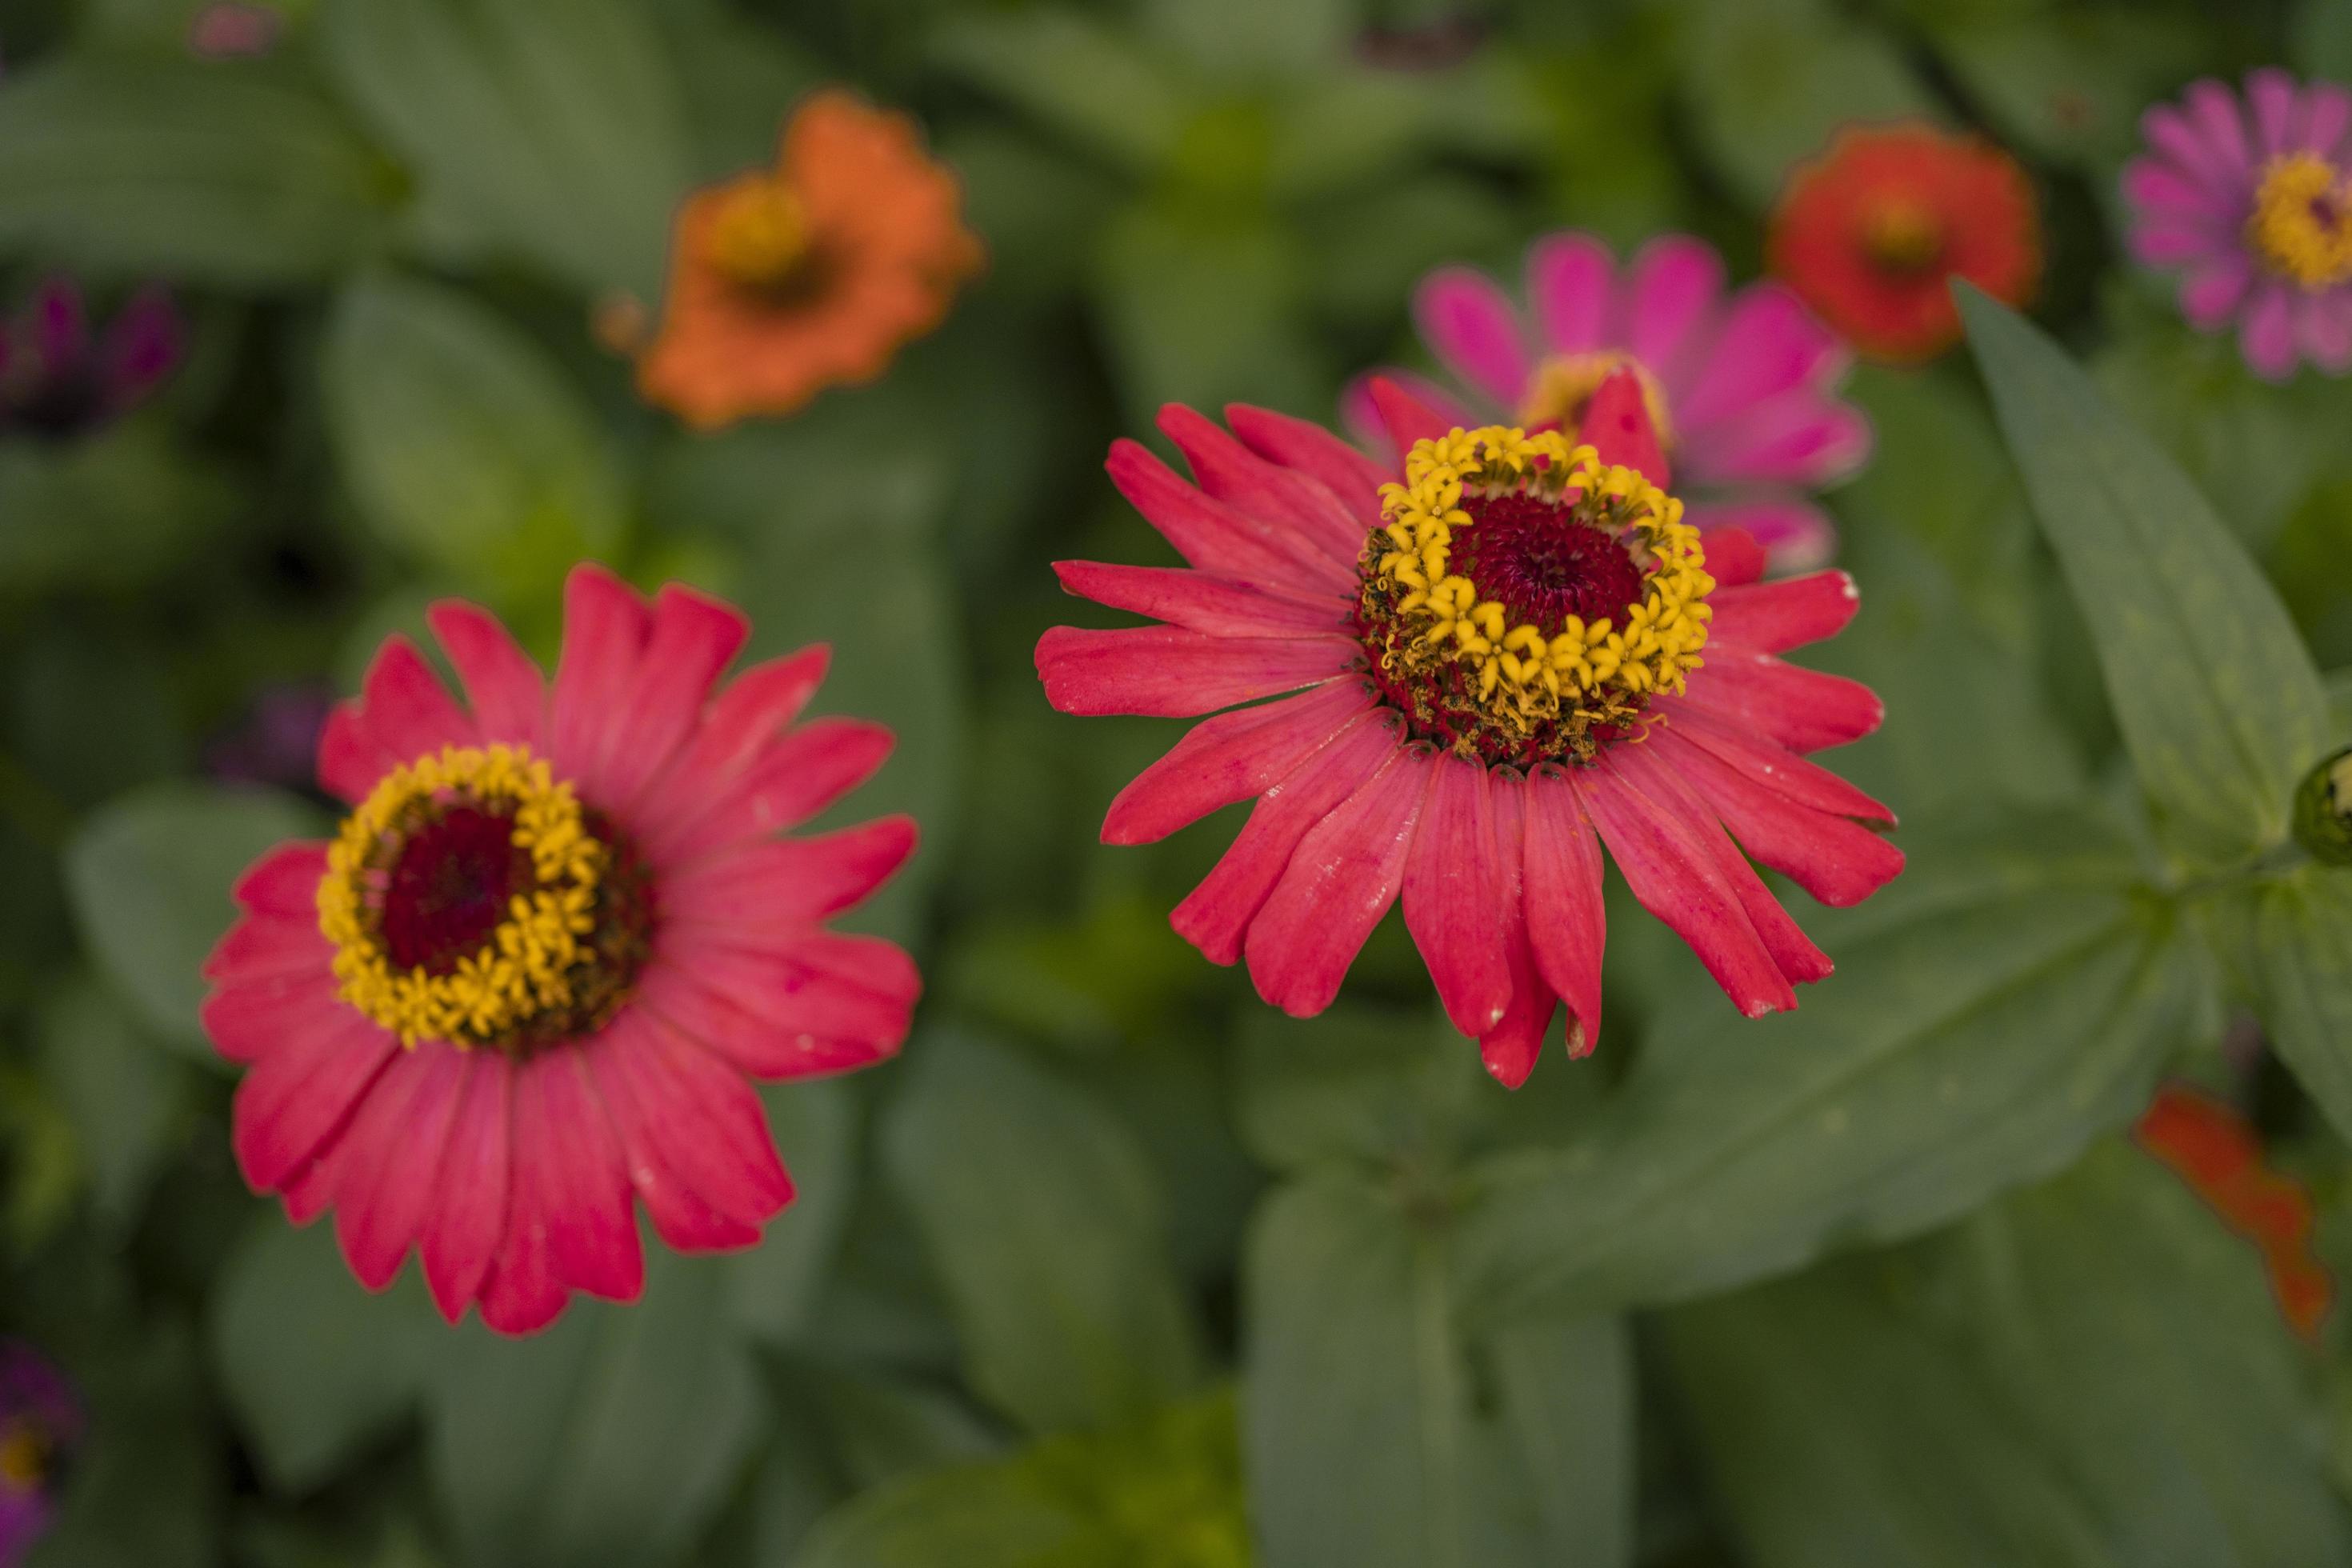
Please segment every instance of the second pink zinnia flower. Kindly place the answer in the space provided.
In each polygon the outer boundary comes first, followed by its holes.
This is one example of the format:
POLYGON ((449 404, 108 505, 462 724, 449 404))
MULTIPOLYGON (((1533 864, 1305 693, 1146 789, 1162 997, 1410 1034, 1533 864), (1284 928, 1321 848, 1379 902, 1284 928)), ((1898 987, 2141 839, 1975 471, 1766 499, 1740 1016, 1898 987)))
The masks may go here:
POLYGON ((862 1067, 898 1048, 919 984, 911 961, 891 943, 824 929, 895 872, 915 844, 913 823, 898 816, 811 837, 777 836, 811 820, 878 767, 891 742, 881 727, 840 718, 795 722, 826 667, 823 648, 756 666, 721 685, 748 628, 732 608, 673 585, 650 605, 602 568, 581 566, 567 584, 565 642, 552 687, 491 615, 461 602, 436 605, 429 619, 468 698, 454 701, 413 644, 395 637, 371 666, 361 700, 337 708, 320 741, 320 784, 354 808, 333 841, 287 844, 257 862, 234 890, 244 915, 208 960, 205 1024, 220 1052, 248 1068, 234 1101, 235 1152, 247 1180, 305 1224, 331 1206, 345 1258, 364 1285, 383 1289, 414 1246, 436 1303, 453 1321, 474 1301, 492 1329, 525 1332, 553 1320, 573 1291, 630 1300, 644 1282, 635 1204, 667 1244, 687 1251, 748 1247, 793 1194, 749 1079, 791 1079, 862 1067))
MULTIPOLYGON (((1559 430, 1573 441, 1598 385, 1614 369, 1630 369, 1640 382, 1653 423, 1677 473, 1691 489, 1689 520, 1703 531, 1738 526, 1765 545, 1775 571, 1803 571, 1825 564, 1834 550, 1834 525, 1806 493, 1853 472, 1867 458, 1872 441, 1866 419, 1835 395, 1851 361, 1841 341, 1780 283, 1759 282, 1727 296, 1724 264, 1710 246, 1685 235, 1658 237, 1621 270, 1607 245, 1587 233, 1563 232, 1540 239, 1528 254, 1525 311, 1496 280, 1467 266, 1439 269, 1418 286, 1412 306, 1422 339, 1461 389, 1460 395, 1391 369, 1381 373, 1454 423, 1559 430)), ((1388 439, 1369 396, 1369 377, 1350 389, 1345 408, 1351 430, 1377 451, 1388 439)))
POLYGON ((1300 1016, 1326 1008, 1370 931, 1398 900, 1450 1017, 1505 1084, 1522 1082, 1563 999, 1573 1055, 1590 1050, 1600 1025, 1604 844, 1638 900, 1686 940, 1735 1003, 1751 1016, 1794 1006, 1793 986, 1831 969, 1748 864, 1748 854, 1832 905, 1863 900, 1901 869, 1901 853, 1863 824, 1893 821, 1885 806, 1799 755, 1871 733, 1883 711, 1869 689, 1777 657, 1842 629, 1857 605, 1852 580, 1836 571, 1761 584, 1762 550, 1736 529, 1702 541, 1674 498, 1637 376, 1624 370, 1603 381, 1580 422, 1585 444, 1504 426, 1465 430, 1387 381, 1369 392, 1402 467, 1390 469, 1317 426, 1259 408, 1228 408, 1230 433, 1187 408, 1165 410, 1160 426, 1190 460, 1197 489, 1132 441, 1113 447, 1109 473, 1191 569, 1061 563, 1068 591, 1163 623, 1128 630, 1049 630, 1035 655, 1049 701, 1066 713, 1214 714, 1118 795, 1101 831, 1106 843, 1148 843, 1242 799, 1258 801, 1233 847, 1172 915, 1176 929, 1218 963, 1245 961, 1262 997, 1300 1016))

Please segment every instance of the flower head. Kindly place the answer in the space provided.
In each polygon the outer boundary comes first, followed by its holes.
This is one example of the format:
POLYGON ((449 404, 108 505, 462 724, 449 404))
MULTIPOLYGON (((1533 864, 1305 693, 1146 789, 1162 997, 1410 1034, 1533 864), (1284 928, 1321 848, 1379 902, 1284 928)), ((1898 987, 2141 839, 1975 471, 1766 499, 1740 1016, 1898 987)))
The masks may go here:
POLYGON ((1522 1082, 1563 999, 1573 1055, 1591 1050, 1600 1025, 1604 844, 1639 900, 1688 942, 1734 1001, 1751 1016, 1795 1005, 1792 985, 1831 971, 1749 866, 1748 854, 1831 904, 1857 902, 1899 871, 1902 855, 1862 823, 1893 821, 1885 807, 1798 755, 1867 735, 1882 718, 1877 699, 1858 684, 1782 663, 1778 654, 1842 629, 1857 603, 1850 578, 1832 571, 1764 585, 1762 550, 1737 529, 1701 540, 1675 497, 1638 376, 1622 369, 1599 386, 1571 443, 1560 431, 1459 427, 1385 379, 1369 389, 1402 468, 1391 471, 1319 427, 1259 408, 1228 408, 1230 431, 1173 405, 1160 423, 1192 464, 1197 489, 1130 441, 1112 448, 1112 479, 1190 563, 1190 570, 1065 562, 1055 567, 1069 592, 1164 623, 1129 630, 1049 630, 1035 656, 1049 700, 1064 712, 1212 716, 1118 795, 1102 829, 1106 843, 1152 842, 1230 803, 1258 797, 1240 837, 1171 921, 1213 962, 1245 960, 1262 997, 1300 1016, 1328 1006, 1370 931, 1398 900, 1449 1016, 1504 1083, 1522 1082))
POLYGON ((2333 1301, 2333 1279, 2312 1251, 2315 1215, 2312 1197, 2300 1183, 2270 1168, 2255 1129, 2230 1105, 2183 1085, 2163 1087, 2133 1131, 2141 1147, 2169 1168, 2232 1229, 2261 1252, 2280 1311, 2296 1333, 2315 1337, 2333 1301))
POLYGON ((2122 189, 2133 218, 2131 247, 2142 263, 2179 271, 2179 306, 2191 325, 2210 333, 2235 322, 2245 363, 2263 377, 2284 379, 2304 357, 2333 374, 2352 370, 2352 90, 2324 81, 2299 88, 2284 71, 2263 68, 2247 76, 2243 100, 2215 79, 2193 82, 2181 103, 2153 106, 2142 120, 2148 151, 2126 166, 2122 189))
POLYGON ((133 296, 101 333, 93 334, 81 292, 69 279, 53 277, 40 284, 16 320, 0 328, 0 433, 21 431, 51 439, 68 439, 99 428, 142 402, 178 363, 183 353, 181 322, 170 300, 159 289, 145 289, 133 296))
POLYGON ((81 1407, 66 1378, 42 1356, 20 1342, 0 1339, 0 1568, 15 1568, 52 1522, 58 1482, 79 1442, 83 1422, 81 1407))
MULTIPOLYGON (((1872 438, 1864 416, 1834 395, 1849 363, 1843 345, 1782 285, 1761 282, 1727 295, 1722 260, 1705 242, 1675 234, 1653 240, 1621 271, 1608 247, 1591 235, 1566 231, 1540 239, 1528 255, 1525 311, 1496 280, 1468 267, 1445 268, 1422 280, 1413 300, 1421 336, 1459 390, 1442 389, 1391 370, 1379 373, 1465 428, 1496 423, 1538 434, 1555 430, 1573 445, 1596 390, 1612 371, 1629 369, 1638 382, 1649 416, 1677 471, 1693 489, 1688 521, 1702 531, 1737 526, 1764 544, 1777 570, 1807 570, 1826 563, 1835 544, 1832 523, 1806 493, 1850 473, 1866 460, 1872 438)), ((1364 377, 1350 388, 1343 408, 1351 431, 1372 449, 1387 454, 1388 440, 1364 377)))
POLYGON ((1824 155, 1795 170, 1771 216, 1767 249, 1771 267, 1833 328, 1865 354, 1895 363, 1926 361, 1957 342, 1961 328, 1948 280, 1958 276, 2012 306, 2026 301, 2038 282, 2042 259, 2040 224, 2031 181, 2013 158, 1979 138, 1948 134, 1924 123, 1849 128, 1837 134, 1824 155))
POLYGON ((958 286, 981 266, 982 246, 960 221, 961 191, 953 174, 924 154, 915 125, 903 115, 875 110, 843 90, 825 90, 804 101, 787 122, 776 167, 748 172, 689 197, 677 217, 664 318, 638 368, 642 393, 697 426, 716 427, 748 416, 792 413, 827 386, 878 377, 900 345, 940 323, 958 286))
POLYGON ((795 721, 824 674, 824 649, 760 665, 720 683, 748 629, 730 607, 673 585, 648 605, 602 568, 581 566, 567 584, 565 642, 552 689, 493 616, 467 604, 436 605, 429 619, 469 700, 453 700, 413 644, 394 637, 371 666, 361 700, 336 708, 318 742, 319 782, 352 809, 332 841, 283 845, 259 860, 235 889, 244 915, 208 960, 205 1024, 222 1054, 249 1068, 235 1100, 236 1152, 253 1188, 280 1194, 297 1224, 332 1207, 345 1258, 370 1289, 386 1286, 415 1246, 439 1308, 454 1321, 474 1301, 493 1329, 528 1332, 556 1317, 573 1290, 628 1300, 643 1283, 634 1198, 664 1240, 685 1251, 747 1247, 793 1194, 748 1079, 789 1079, 861 1067, 897 1050, 919 983, 897 946, 824 929, 895 872, 914 846, 913 824, 895 817, 814 837, 787 837, 866 777, 888 752, 888 731, 853 720, 795 721))

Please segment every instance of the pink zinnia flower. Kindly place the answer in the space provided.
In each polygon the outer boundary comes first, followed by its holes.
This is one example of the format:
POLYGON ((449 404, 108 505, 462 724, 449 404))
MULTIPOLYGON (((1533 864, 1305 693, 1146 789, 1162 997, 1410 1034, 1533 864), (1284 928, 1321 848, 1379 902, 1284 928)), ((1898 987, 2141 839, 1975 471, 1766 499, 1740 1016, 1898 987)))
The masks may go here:
MULTIPOLYGON (((1688 518, 1703 531, 1738 527, 1765 545, 1775 571, 1805 571, 1826 563, 1834 550, 1834 525, 1804 494, 1854 471, 1868 458, 1872 435, 1864 415, 1834 395, 1850 364, 1844 346, 1781 284, 1759 281, 1726 298, 1725 266, 1704 241, 1678 234, 1654 238, 1621 273, 1607 245, 1589 234, 1564 231, 1538 241, 1527 258, 1527 313, 1486 274, 1466 267, 1444 268, 1423 280, 1413 300, 1421 338, 1463 389, 1461 395, 1395 369, 1379 372, 1454 424, 1559 430, 1573 442, 1601 381, 1620 367, 1633 371, 1669 458, 1692 490, 1688 518)), ((1351 431, 1379 454, 1393 456, 1364 377, 1350 387, 1342 409, 1351 431)))
POLYGON ((21 1342, 0 1338, 0 1568, 17 1568, 55 1521, 59 1479, 74 1458, 85 1422, 79 1400, 65 1377, 40 1354, 21 1342))
POLYGON ((1397 900, 1454 1027, 1480 1041, 1487 1068, 1507 1085, 1521 1083, 1563 998, 1572 1056, 1591 1050, 1601 1022, 1603 844, 1638 900, 1686 940, 1732 999, 1751 1016, 1795 1005, 1792 984, 1823 978, 1832 966, 1768 891, 1740 848, 1833 905, 1861 900, 1900 870, 1901 853, 1860 823, 1893 821, 1884 805, 1799 756, 1874 731, 1883 709, 1866 687, 1781 662, 1780 653, 1840 631, 1857 605, 1852 580, 1837 571, 1761 584, 1762 550, 1737 529, 1701 541, 1672 497, 1636 374, 1625 369, 1603 383, 1580 425, 1589 447, 1504 426, 1467 431, 1384 379, 1369 390, 1402 468, 1386 468, 1317 426, 1255 407, 1228 408, 1230 433, 1187 408, 1170 406, 1160 425, 1190 460, 1198 489, 1132 441, 1111 449, 1111 478, 1192 569, 1060 563, 1069 592, 1166 623, 1130 630, 1049 630, 1035 655, 1049 701, 1066 713, 1193 716, 1216 712, 1117 796, 1101 833, 1106 843, 1152 842, 1226 805, 1258 797, 1239 838, 1173 915, 1174 928, 1220 964, 1245 959, 1261 996, 1297 1016, 1323 1010, 1371 930, 1397 900))
POLYGON ((914 825, 898 816, 814 837, 784 837, 867 777, 890 749, 888 731, 845 718, 794 723, 826 668, 822 647, 756 666, 721 686, 748 627, 734 609, 673 584, 650 605, 603 568, 581 565, 566 584, 564 644, 552 689, 493 616, 462 602, 435 605, 428 619, 467 694, 460 706, 406 638, 389 639, 367 673, 362 699, 337 707, 318 745, 320 785, 354 808, 334 840, 282 845, 257 862, 234 890, 244 915, 207 961, 205 1024, 220 1052, 248 1068, 235 1100, 235 1152, 254 1190, 278 1193, 298 1225, 332 1206, 344 1257, 368 1289, 388 1285, 414 1245, 439 1310, 454 1322, 472 1301, 493 1330, 529 1332, 557 1317, 572 1291, 632 1300, 644 1277, 633 1196, 665 1241, 685 1252, 747 1247, 793 1194, 749 1079, 791 1079, 863 1067, 898 1048, 919 986, 912 963, 896 945, 824 928, 891 875, 914 847, 914 825))
POLYGON ((2179 307, 2192 326, 2210 333, 2236 321, 2242 357, 2258 374, 2278 381, 2292 375, 2301 356, 2334 374, 2352 368, 2352 91, 2321 81, 2299 89, 2287 72, 2267 68, 2247 76, 2244 103, 2219 80, 2191 83, 2181 104, 2153 106, 2142 120, 2149 152, 2126 166, 2122 187, 2133 217, 2131 249, 2143 263, 2180 271, 2179 307))

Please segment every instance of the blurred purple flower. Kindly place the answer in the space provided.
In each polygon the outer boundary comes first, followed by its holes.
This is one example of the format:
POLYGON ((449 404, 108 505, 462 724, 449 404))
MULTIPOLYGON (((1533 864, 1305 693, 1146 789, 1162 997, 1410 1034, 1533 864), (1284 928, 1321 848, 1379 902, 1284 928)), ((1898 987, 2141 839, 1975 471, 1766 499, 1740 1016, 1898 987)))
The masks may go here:
POLYGON ((25 431, 53 439, 66 439, 96 429, 143 401, 179 363, 183 355, 183 324, 168 296, 160 288, 142 289, 125 304, 101 333, 93 333, 80 290, 70 279, 56 277, 43 280, 15 321, 0 327, 0 432, 25 431))
POLYGON ((192 20, 187 41, 192 52, 204 58, 230 58, 266 55, 274 48, 282 27, 282 16, 271 6, 226 1, 206 6, 192 20))
POLYGON ((1465 12, 1441 16, 1416 26, 1373 26, 1365 27, 1356 37, 1355 51, 1360 62, 1375 68, 1404 72, 1446 70, 1469 59, 1488 34, 1487 24, 1465 12))
POLYGON ((48 1362, 20 1341, 0 1340, 0 1568, 16 1568, 52 1521, 57 1482, 80 1439, 83 1419, 81 1407, 68 1381, 48 1362))
POLYGON ((266 688, 254 699, 243 717, 207 746, 204 764, 210 776, 226 783, 260 784, 296 790, 315 789, 314 762, 318 739, 336 696, 331 686, 290 683, 266 688))

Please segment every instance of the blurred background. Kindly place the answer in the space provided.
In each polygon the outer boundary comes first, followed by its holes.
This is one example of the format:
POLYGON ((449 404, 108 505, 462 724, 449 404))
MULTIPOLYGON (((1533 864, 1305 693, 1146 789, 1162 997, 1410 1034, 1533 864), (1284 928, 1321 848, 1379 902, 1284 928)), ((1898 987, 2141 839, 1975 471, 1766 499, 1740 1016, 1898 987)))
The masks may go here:
MULTIPOLYGON (((1401 924, 1378 931, 1332 1014, 1293 1023, 1171 934, 1165 915, 1230 840, 1234 816, 1145 849, 1097 846, 1101 810, 1178 727, 1051 713, 1031 664, 1044 627, 1115 621, 1059 595, 1049 561, 1166 559, 1099 466, 1164 403, 1255 402, 1328 422, 1348 377, 1376 363, 1430 367, 1407 316, 1414 281, 1448 260, 1515 277, 1530 239, 1573 226, 1628 251, 1659 232, 1700 235, 1750 280, 1784 177, 1849 121, 1916 118, 1990 137, 2031 174, 2046 259, 2030 310, 2204 490, 2279 591, 2323 670, 2352 664, 2352 383, 2259 380, 2126 258, 2117 181, 2146 105, 2262 63, 2352 80, 2352 5, 2089 0, 1160 0, 1045 5, 997 0, 0 0, 0 1336, 64 1381, 79 1424, 10 1481, 55 1505, 28 1563, 394 1568, 1108 1564, 2314 1563, 2351 1560, 2352 1400, 2326 1265, 2352 1262, 2345 1148, 2273 1061, 2224 973, 2155 945, 2080 984, 2045 964, 1974 980, 1985 919, 1799 910, 1842 966, 1793 1018, 1748 1027, 1612 883, 1608 1025, 1590 1061, 1550 1051, 1511 1096, 1445 1026, 1401 924), (825 708, 889 723, 898 751, 847 814, 915 813, 921 852, 859 921, 917 953, 927 995, 904 1059, 853 1079, 765 1091, 800 1198, 750 1255, 652 1258, 641 1305, 582 1304, 528 1342, 441 1324, 413 1270, 380 1297, 237 1178, 225 1131, 234 1078, 197 1027, 198 963, 229 921, 227 885, 260 848, 331 820, 310 774, 317 724, 384 636, 452 593, 489 605, 551 659, 564 571, 583 557, 719 592, 753 617, 755 657, 830 641, 825 708), (640 401, 624 348, 660 296, 671 216, 691 190, 768 160, 792 105, 828 82, 911 112, 961 181, 988 267, 879 382, 707 435, 640 401), (2162 1068, 2200 1082, 2225 1151, 2268 1173, 2236 1210, 2124 1138, 2162 1068), (1868 943, 1906 983, 1838 992, 1868 943), (2154 967, 2181 979, 2155 1004, 2116 976, 2154 967), (1966 1079, 1971 1142, 1946 1146, 1966 1079)), ((1939 835, 2001 812, 2030 874, 2086 852, 2074 812, 2131 819, 2134 793, 2080 611, 2039 539, 1965 350, 1917 367, 1859 364, 1846 389, 1877 432, 1870 466, 1827 498, 1866 607, 1822 661, 1878 689, 1891 718, 1835 765, 1898 809, 1923 879, 1939 835)))

